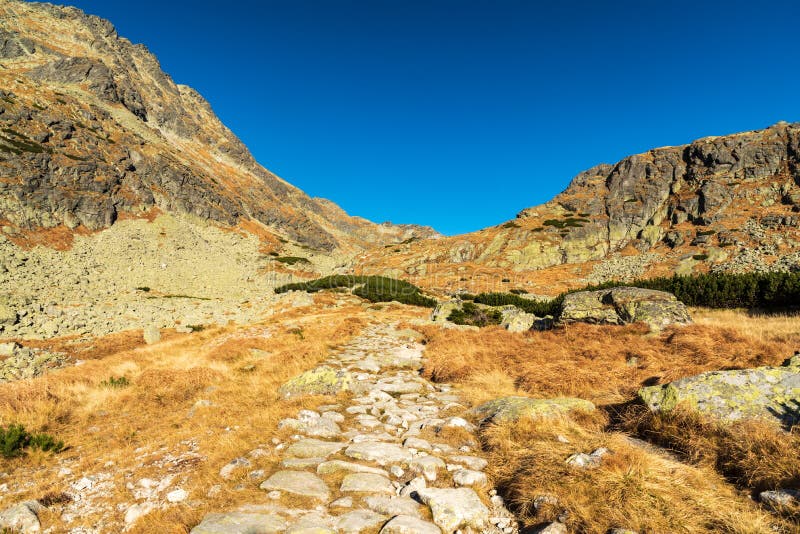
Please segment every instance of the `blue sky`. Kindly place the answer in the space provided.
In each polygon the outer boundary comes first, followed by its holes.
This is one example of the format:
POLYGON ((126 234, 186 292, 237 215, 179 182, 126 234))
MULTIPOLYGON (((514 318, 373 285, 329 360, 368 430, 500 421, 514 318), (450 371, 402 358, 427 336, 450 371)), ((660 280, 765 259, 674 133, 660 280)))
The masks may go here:
POLYGON ((140 0, 135 3, 100 0, 69 0, 70 4, 113 21, 121 35, 149 47, 176 81, 193 86, 206 97, 222 120, 244 141, 261 164, 313 196, 330 198, 351 213, 377 221, 428 224, 447 234, 467 232, 512 219, 518 210, 550 200, 581 170, 657 146, 683 144, 699 137, 762 128, 781 120, 800 121, 800 3, 793 1, 587 1, 541 2, 517 0, 273 0, 224 2, 140 0))

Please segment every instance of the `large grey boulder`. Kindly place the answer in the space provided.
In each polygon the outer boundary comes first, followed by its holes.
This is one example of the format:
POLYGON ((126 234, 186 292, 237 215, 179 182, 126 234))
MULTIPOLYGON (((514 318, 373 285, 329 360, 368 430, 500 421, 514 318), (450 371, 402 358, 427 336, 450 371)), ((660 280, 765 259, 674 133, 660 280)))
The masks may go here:
POLYGON ((502 318, 501 325, 510 332, 524 332, 530 330, 538 318, 533 314, 525 312, 514 306, 508 306, 501 309, 502 318))
POLYGON ((463 527, 471 527, 481 532, 488 526, 489 518, 489 510, 482 502, 474 490, 466 488, 449 489, 425 488, 417 491, 420 500, 430 507, 434 522, 446 533, 451 533, 463 527))
POLYGON ((719 420, 730 421, 754 418, 777 421, 790 426, 800 420, 800 353, 796 355, 780 367, 762 367, 739 370, 713 371, 677 380, 667 384, 642 388, 638 394, 640 399, 654 411, 667 412, 682 404, 719 420))
POLYGON ((652 329, 660 329, 672 324, 687 324, 692 322, 684 304, 677 300, 675 296, 667 292, 631 287, 618 287, 604 290, 575 292, 565 296, 558 321, 563 324, 582 322, 597 324, 613 324, 618 325, 639 322, 647 323, 652 329))

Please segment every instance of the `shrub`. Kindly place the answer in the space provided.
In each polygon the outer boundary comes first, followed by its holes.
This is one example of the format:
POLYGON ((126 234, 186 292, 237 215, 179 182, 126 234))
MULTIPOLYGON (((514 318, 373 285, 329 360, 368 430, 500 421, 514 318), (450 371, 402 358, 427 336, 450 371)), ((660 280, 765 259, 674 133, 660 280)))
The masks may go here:
POLYGON ((37 449, 47 452, 52 452, 56 453, 61 452, 64 448, 63 442, 57 440, 48 434, 31 434, 20 424, 11 424, 5 428, 0 427, 0 454, 6 458, 12 458, 21 456, 26 448, 37 449))
POLYGON ((130 386, 130 382, 125 376, 117 377, 111 376, 108 380, 104 380, 99 384, 103 387, 111 389, 118 389, 130 386))
POLYGON ((522 227, 516 222, 514 221, 510 221, 505 223, 501 227, 505 229, 511 229, 518 228, 522 227))
POLYGON ((328 289, 345 288, 353 288, 353 294, 372 302, 383 302, 396 301, 406 304, 428 307, 436 307, 436 300, 422 295, 418 287, 405 281, 379 276, 345 275, 333 275, 310 281, 283 285, 275 289, 275 293, 282 293, 292 290, 315 292, 328 289))
POLYGON ((502 315, 499 310, 488 308, 482 308, 470 302, 463 303, 462 309, 454 309, 448 317, 448 320, 456 324, 463 325, 468 325, 481 327, 499 324, 502 320, 502 315))
POLYGON ((541 317, 548 315, 557 315, 560 311, 563 295, 561 295, 550 301, 542 301, 527 299, 511 293, 481 293, 475 297, 474 301, 477 303, 493 306, 513 305, 528 313, 541 317))

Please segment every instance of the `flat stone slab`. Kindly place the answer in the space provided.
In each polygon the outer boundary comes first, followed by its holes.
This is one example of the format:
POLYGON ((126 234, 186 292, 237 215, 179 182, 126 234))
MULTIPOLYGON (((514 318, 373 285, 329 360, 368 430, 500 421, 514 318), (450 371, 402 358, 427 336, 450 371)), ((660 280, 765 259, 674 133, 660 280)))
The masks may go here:
POLYGON ((472 527, 479 530, 487 528, 489 516, 489 510, 482 502, 474 490, 467 488, 450 489, 424 488, 416 492, 422 502, 430 507, 434 522, 448 534, 462 527, 472 527))
POLYGON ((389 518, 370 510, 365 510, 355 510, 339 516, 336 526, 338 530, 343 533, 360 533, 367 530, 375 531, 374 529, 384 523, 389 518))
POLYGON ((409 450, 397 445, 379 442, 364 442, 350 445, 344 452, 346 456, 360 460, 376 462, 380 465, 402 463, 407 463, 411 460, 412 456, 409 450))
POLYGON ((399 515, 393 518, 380 530, 380 534, 442 534, 440 528, 434 524, 420 519, 416 517, 399 515))
POLYGON ((321 475, 345 471, 355 473, 370 473, 383 476, 386 476, 386 471, 382 469, 342 460, 332 460, 330 461, 322 462, 317 467, 317 473, 321 475))
POLYGON ((457 486, 468 486, 485 485, 488 481, 486 474, 480 471, 464 469, 453 472, 453 480, 457 486))
POLYGON ((343 449, 346 444, 337 442, 331 442, 314 439, 302 439, 288 446, 284 453, 285 457, 304 458, 325 458, 343 449))
POLYGON ((451 462, 459 463, 465 466, 470 469, 480 471, 484 469, 488 466, 488 462, 485 459, 473 456, 465 455, 456 455, 449 458, 451 462))
POLYGON ((589 401, 576 398, 561 398, 539 399, 520 396, 510 396, 489 401, 473 409, 472 413, 483 422, 492 422, 515 421, 524 418, 542 418, 555 417, 573 410, 594 411, 596 407, 589 401))
POLYGON ((364 498, 364 502, 369 509, 381 514, 389 516, 394 516, 401 515, 406 516, 421 517, 421 505, 409 497, 401 496, 392 497, 382 496, 371 496, 364 498))
POLYGON ((390 480, 385 476, 372 473, 353 473, 345 476, 339 491, 346 492, 377 493, 383 493, 394 494, 395 490, 390 480))
POLYGON ((314 474, 303 471, 297 471, 286 470, 276 472, 268 479, 261 484, 259 488, 269 491, 275 490, 294 494, 299 496, 311 498, 323 501, 327 501, 330 497, 330 493, 328 488, 324 481, 314 474))
POLYGON ((231 513, 216 513, 206 515, 200 524, 191 530, 190 534, 275 534, 286 531, 287 523, 281 517, 271 514, 233 512, 231 513))
POLYGON ((27 501, 9 507, 0 512, 0 531, 5 532, 6 529, 13 533, 18 532, 24 534, 40 532, 41 526, 38 517, 38 512, 45 508, 36 501, 27 501))

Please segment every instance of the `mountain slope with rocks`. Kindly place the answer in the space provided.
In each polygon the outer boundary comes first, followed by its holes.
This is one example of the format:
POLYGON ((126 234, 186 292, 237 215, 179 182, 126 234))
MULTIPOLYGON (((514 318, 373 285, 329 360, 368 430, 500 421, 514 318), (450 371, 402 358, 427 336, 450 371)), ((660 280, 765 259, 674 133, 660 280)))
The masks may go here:
POLYGON ((160 67, 157 59, 144 47, 119 36, 111 23, 73 8, 11 0, 0 2, 0 219, 9 235, 63 226, 71 230, 101 230, 124 216, 140 216, 153 209, 190 215, 229 226, 244 220, 256 221, 278 236, 321 251, 358 250, 369 244, 402 241, 411 237, 437 235, 429 228, 377 225, 360 218, 350 217, 332 203, 310 197, 260 166, 239 139, 217 119, 208 103, 192 88, 175 83, 160 67))
POLYGON ((704 138, 687 145, 655 149, 623 159, 615 165, 601 164, 577 175, 565 191, 546 204, 524 210, 513 221, 469 234, 435 240, 422 240, 389 249, 375 249, 363 258, 358 268, 366 273, 385 272, 408 277, 424 286, 449 290, 466 289, 473 291, 522 287, 532 292, 553 293, 566 288, 613 279, 626 279, 675 273, 686 274, 714 271, 740 272, 797 270, 800 266, 800 124, 779 123, 766 129, 725 136, 704 138))

